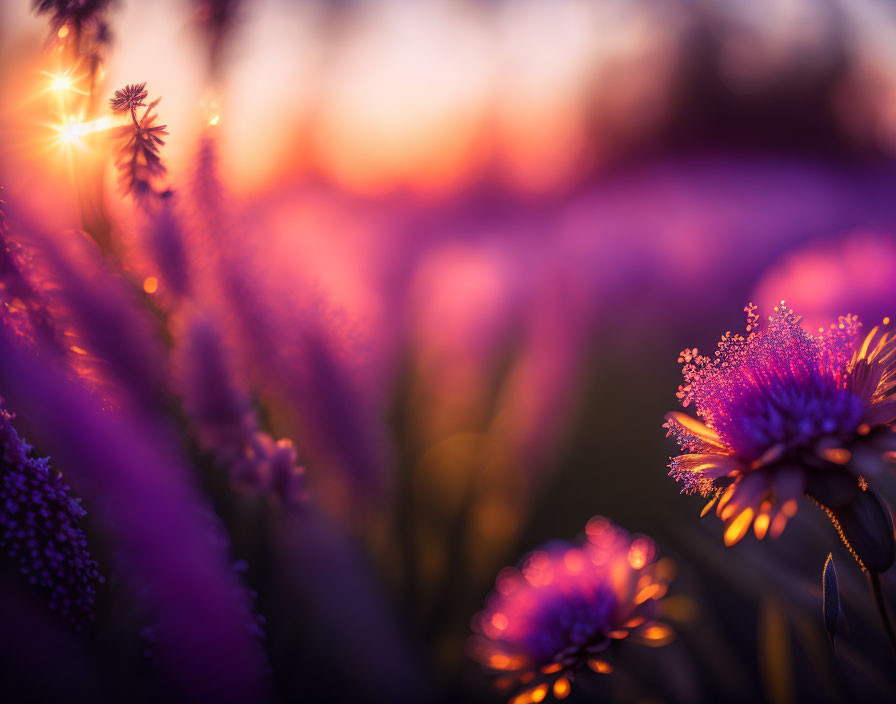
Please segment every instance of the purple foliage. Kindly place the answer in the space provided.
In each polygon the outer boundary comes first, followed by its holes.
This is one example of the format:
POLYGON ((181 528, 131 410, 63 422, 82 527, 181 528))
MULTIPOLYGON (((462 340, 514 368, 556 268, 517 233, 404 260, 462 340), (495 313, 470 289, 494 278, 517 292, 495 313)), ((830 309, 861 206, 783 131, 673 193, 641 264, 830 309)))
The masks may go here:
POLYGON ((94 617, 93 608, 97 585, 101 580, 97 564, 90 554, 86 537, 79 524, 85 513, 78 499, 72 496, 60 473, 50 467, 48 458, 32 458, 32 447, 21 439, 12 425, 12 416, 0 406, 0 546, 28 584, 46 594, 50 609, 71 622, 79 630, 94 617))
POLYGON ((158 665, 173 692, 190 699, 208 701, 258 701, 267 689, 261 657, 252 635, 255 622, 222 549, 209 537, 214 534, 188 473, 166 433, 142 417, 138 419, 121 410, 105 409, 101 401, 70 381, 47 362, 23 352, 3 330, 0 334, 0 381, 20 410, 40 429, 43 441, 96 509, 105 524, 115 528, 109 535, 117 561, 134 594, 140 597, 156 618, 158 665))

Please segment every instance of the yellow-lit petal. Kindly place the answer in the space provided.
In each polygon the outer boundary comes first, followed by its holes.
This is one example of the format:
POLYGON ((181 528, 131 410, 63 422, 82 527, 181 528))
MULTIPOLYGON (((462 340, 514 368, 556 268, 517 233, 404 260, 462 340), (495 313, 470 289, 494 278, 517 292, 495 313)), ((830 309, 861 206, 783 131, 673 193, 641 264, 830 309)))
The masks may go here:
POLYGON ((768 513, 762 512, 756 518, 753 525, 755 534, 758 540, 762 540, 767 533, 770 523, 770 517, 768 513))
POLYGON ((674 632, 669 626, 659 623, 652 623, 637 633, 638 638, 648 645, 658 647, 667 644, 673 640, 675 636, 674 632))
POLYGON ((571 687, 570 686, 569 680, 564 677, 560 677, 554 682, 553 689, 554 697, 558 699, 564 699, 569 695, 571 687))
POLYGON ((608 662, 597 659, 590 659, 587 663, 589 668, 595 672, 603 674, 607 674, 612 673, 613 669, 611 665, 608 662))
POLYGON ((731 521, 725 530, 724 537, 725 546, 732 546, 741 540, 747 532, 753 519, 754 513, 753 508, 746 508, 731 521))
POLYGON ((724 445, 716 432, 697 419, 687 414, 680 412, 669 412, 665 417, 667 421, 676 424, 696 438, 720 449, 726 449, 724 445))

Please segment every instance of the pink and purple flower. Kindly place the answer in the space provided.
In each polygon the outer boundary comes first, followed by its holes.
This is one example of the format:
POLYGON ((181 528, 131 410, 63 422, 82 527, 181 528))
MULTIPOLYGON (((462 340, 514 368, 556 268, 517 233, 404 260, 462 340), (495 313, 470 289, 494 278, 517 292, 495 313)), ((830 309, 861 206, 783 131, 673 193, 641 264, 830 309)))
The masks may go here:
POLYGON ((671 459, 670 475, 684 485, 684 492, 713 497, 704 514, 713 507, 725 524, 724 541, 728 546, 739 542, 752 526, 757 538, 777 537, 797 510, 799 497, 806 494, 825 509, 862 566, 881 572, 892 563, 892 524, 888 511, 867 484, 891 462, 896 446, 896 436, 891 427, 896 416, 896 335, 887 321, 860 337, 860 324, 854 316, 842 317, 828 329, 811 335, 800 326, 800 318, 782 303, 763 324, 753 305, 747 307, 746 335, 725 333, 713 355, 700 355, 696 348, 682 351, 684 382, 677 393, 683 407, 694 406, 697 418, 681 412, 668 413, 665 426, 685 453, 671 459), (860 538, 868 526, 867 515, 880 513, 882 533, 866 546, 860 538))
POLYGON ((655 619, 660 615, 658 600, 665 595, 673 569, 669 560, 658 560, 654 542, 646 536, 633 536, 604 517, 594 517, 587 523, 585 539, 577 544, 555 541, 525 556, 519 568, 507 567, 498 574, 495 588, 484 610, 472 619, 474 635, 470 643, 471 655, 496 675, 495 686, 512 696, 512 704, 543 701, 550 691, 559 700, 567 697, 577 673, 586 668, 599 673, 612 673, 613 642, 626 639, 657 647, 673 640, 672 628, 655 619))

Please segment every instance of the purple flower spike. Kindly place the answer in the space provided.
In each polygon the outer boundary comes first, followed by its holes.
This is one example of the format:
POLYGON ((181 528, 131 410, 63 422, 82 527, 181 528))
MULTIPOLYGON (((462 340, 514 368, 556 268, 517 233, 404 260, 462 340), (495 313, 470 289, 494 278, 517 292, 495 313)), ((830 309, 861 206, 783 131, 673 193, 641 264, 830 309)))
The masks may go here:
POLYGON ((108 536, 126 582, 155 618, 157 664, 174 698, 189 701, 263 701, 267 692, 263 660, 253 636, 255 621, 223 548, 211 538, 215 532, 172 442, 163 429, 120 410, 110 409, 43 359, 23 352, 0 326, 0 383, 19 409, 42 433, 42 438, 73 483, 95 507, 103 525, 115 526, 108 536))
POLYGON ((684 491, 714 497, 704 511, 713 507, 725 523, 724 542, 730 546, 742 539, 752 525, 757 538, 777 537, 797 510, 799 498, 806 493, 832 515, 850 518, 841 534, 864 568, 869 560, 876 570, 893 561, 891 540, 867 540, 868 526, 854 524, 855 506, 867 504, 867 480, 881 472, 896 446, 896 435, 891 427, 896 415, 896 336, 886 320, 863 337, 858 336, 859 322, 850 315, 813 335, 802 330, 799 318, 782 303, 763 325, 753 305, 747 307, 746 336, 726 333, 713 356, 700 355, 696 349, 685 350, 681 355, 685 382, 677 392, 684 408, 693 405, 700 420, 681 412, 667 414, 665 426, 686 453, 671 460, 670 475, 684 485, 684 491), (849 537, 863 535, 861 542, 849 537))
POLYGON ((266 433, 262 432, 248 396, 236 380, 225 346, 216 324, 209 314, 193 313, 186 316, 177 353, 177 362, 186 411, 195 428, 200 445, 228 467, 235 483, 257 491, 270 491, 291 508, 300 507, 306 495, 304 468, 297 464, 295 451, 290 440, 276 441, 266 433))
POLYGON ((20 438, 11 423, 12 416, 0 406, 0 547, 15 564, 29 585, 46 593, 50 608, 72 623, 78 631, 94 617, 92 611, 97 585, 102 579, 88 549, 87 538, 77 523, 86 514, 78 499, 73 498, 61 475, 50 467, 47 458, 36 459, 31 456, 32 448, 20 438))

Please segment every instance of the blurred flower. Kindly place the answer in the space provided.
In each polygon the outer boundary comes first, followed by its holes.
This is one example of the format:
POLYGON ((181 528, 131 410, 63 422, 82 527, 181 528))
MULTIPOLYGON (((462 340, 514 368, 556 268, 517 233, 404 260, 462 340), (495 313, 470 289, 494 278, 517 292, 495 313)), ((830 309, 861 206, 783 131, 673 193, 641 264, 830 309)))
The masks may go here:
POLYGON ((0 200, 0 321, 6 324, 19 336, 30 341, 55 342, 56 334, 53 322, 44 302, 40 298, 28 275, 24 253, 21 244, 10 237, 3 209, 4 201, 0 200))
POLYGON ((0 406, 0 545, 28 583, 47 594, 50 608, 72 622, 79 631, 87 621, 93 620, 93 608, 96 586, 102 579, 88 549, 87 538, 77 522, 86 514, 78 499, 72 498, 61 474, 50 468, 48 458, 31 458, 32 447, 21 439, 11 424, 12 415, 0 406))
POLYGON ((293 509, 301 505, 306 497, 304 467, 298 464, 295 450, 290 439, 276 440, 262 430, 248 395, 241 387, 215 320, 208 314, 194 312, 187 315, 178 337, 181 341, 175 357, 179 372, 179 385, 184 398, 185 410, 197 433, 200 446, 229 468, 233 482, 244 488, 272 493, 293 509))
POLYGON ((859 230, 848 232, 833 239, 826 237, 808 242, 804 245, 789 249, 768 268, 754 289, 753 299, 761 309, 770 309, 783 298, 796 310, 800 311, 804 325, 810 329, 827 324, 846 309, 864 320, 878 320, 892 312, 893 302, 896 298, 896 238, 889 232, 859 230))
POLYGON ((472 656, 496 673, 501 673, 495 683, 500 690, 517 693, 510 701, 516 704, 542 701, 550 690, 559 699, 566 698, 578 670, 585 666, 598 673, 612 673, 613 667, 607 659, 614 641, 631 637, 635 642, 656 646, 670 642, 674 635, 668 626, 654 620, 659 611, 657 602, 667 591, 672 566, 666 561, 658 561, 653 540, 643 536, 633 536, 603 517, 593 517, 587 524, 585 541, 578 545, 557 540, 525 557, 520 568, 504 568, 497 577, 495 592, 489 597, 486 609, 475 616, 472 623, 475 634, 470 642, 472 656))
MULTIPOLYGON (((842 517, 841 533, 862 564, 869 557, 877 569, 885 568, 893 559, 886 546, 869 548, 863 556, 850 536, 863 536, 869 525, 882 526, 888 519, 865 510, 869 499, 866 479, 879 473, 887 465, 887 453, 896 450, 896 435, 889 426, 896 417, 896 399, 893 385, 896 380, 896 336, 889 328, 876 326, 861 341, 858 337, 859 321, 853 316, 840 317, 839 322, 813 336, 800 327, 800 318, 781 303, 763 327, 754 305, 747 306, 747 336, 725 333, 713 357, 700 355, 696 349, 682 351, 684 381, 677 394, 684 407, 693 404, 701 421, 680 412, 667 414, 665 426, 686 453, 672 459, 669 474, 684 484, 684 492, 714 496, 704 513, 714 505, 725 525, 724 542, 730 546, 741 540, 752 524, 757 537, 778 536, 796 511, 798 498, 805 493, 824 507, 832 518, 842 517)), ((875 531, 881 540, 890 545, 892 538, 875 531)))

